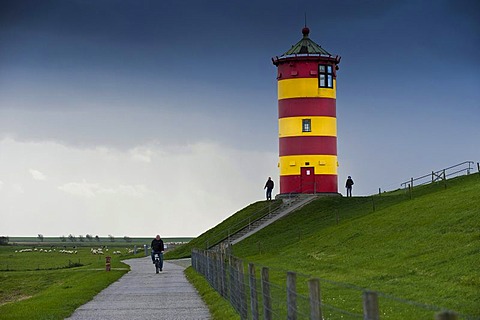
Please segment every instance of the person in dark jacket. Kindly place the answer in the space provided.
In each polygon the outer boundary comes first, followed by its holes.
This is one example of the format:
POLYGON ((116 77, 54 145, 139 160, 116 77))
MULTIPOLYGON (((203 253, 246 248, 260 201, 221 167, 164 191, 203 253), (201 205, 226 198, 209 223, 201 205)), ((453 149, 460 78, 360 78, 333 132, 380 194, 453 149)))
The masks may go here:
POLYGON ((348 176, 348 179, 346 181, 346 185, 345 185, 347 194, 347 198, 348 196, 352 197, 352 187, 354 183, 351 177, 352 176, 348 176))
POLYGON ((158 235, 152 240, 151 245, 151 254, 152 262, 155 263, 155 256, 153 256, 157 253, 159 254, 160 262, 160 271, 162 271, 163 267, 163 259, 164 245, 163 241, 160 236, 161 235, 158 235))
POLYGON ((269 177, 265 185, 264 189, 266 189, 266 196, 267 200, 271 200, 271 197, 272 191, 274 187, 274 183, 271 179, 271 177, 269 177))

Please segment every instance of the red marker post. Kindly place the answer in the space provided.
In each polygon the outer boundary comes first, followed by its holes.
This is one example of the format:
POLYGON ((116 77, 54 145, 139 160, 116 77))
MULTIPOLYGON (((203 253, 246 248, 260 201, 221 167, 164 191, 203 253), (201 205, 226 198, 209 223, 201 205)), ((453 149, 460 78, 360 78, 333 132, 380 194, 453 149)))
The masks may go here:
POLYGON ((110 271, 111 269, 111 258, 112 257, 108 256, 106 258, 106 271, 110 271))

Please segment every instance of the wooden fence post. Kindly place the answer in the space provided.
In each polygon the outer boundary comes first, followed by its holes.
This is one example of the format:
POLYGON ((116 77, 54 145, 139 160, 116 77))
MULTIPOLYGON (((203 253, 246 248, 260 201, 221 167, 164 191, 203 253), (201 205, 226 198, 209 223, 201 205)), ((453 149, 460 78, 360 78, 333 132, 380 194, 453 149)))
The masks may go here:
POLYGON ((222 283, 222 297, 226 298, 228 297, 227 285, 227 271, 226 269, 227 265, 225 257, 225 253, 221 253, 220 256, 221 261, 222 283))
POLYGON ((262 282, 263 312, 263 316, 264 320, 272 320, 272 311, 271 296, 270 292, 269 273, 269 269, 266 267, 262 267, 262 276, 261 274, 262 282))
POLYGON ((191 254, 191 264, 192 268, 198 272, 197 268, 196 267, 196 262, 195 249, 192 249, 191 254))
POLYGON ((440 312, 435 315, 435 320, 456 320, 458 319, 458 315, 455 313, 451 311, 443 311, 445 312, 440 312))
POLYGON ((310 279, 308 282, 309 289, 310 305, 310 320, 321 320, 323 319, 321 307, 321 301, 320 284, 319 279, 310 279))
POLYGON ((378 320, 380 319, 379 315, 379 311, 378 298, 377 293, 372 291, 364 291, 363 296, 363 304, 364 320, 378 320))
POLYGON ((250 305, 251 309, 252 317, 253 320, 258 320, 259 318, 258 301, 257 297, 256 276, 255 271, 255 267, 253 263, 249 263, 248 267, 249 269, 249 273, 250 295, 250 305))
POLYGON ((297 318, 297 305, 296 300, 297 296, 296 289, 296 273, 292 272, 288 271, 290 272, 287 272, 287 319, 290 320, 296 320, 297 318))
POLYGON ((205 255, 206 263, 205 261, 206 267, 205 265, 206 278, 209 283, 210 284, 211 284, 210 277, 211 274, 210 269, 210 259, 209 252, 207 251, 205 251, 205 255))
POLYGON ((221 291, 221 281, 220 262, 219 264, 220 260, 219 258, 220 252, 218 251, 216 251, 214 255, 215 261, 214 259, 215 267, 215 288, 218 293, 222 292, 221 291))
POLYGON ((210 256, 210 271, 211 275, 210 276, 212 288, 216 288, 216 284, 215 283, 216 279, 215 260, 215 251, 211 251, 209 252, 210 256))
POLYGON ((447 182, 445 168, 443 171, 444 186, 445 190, 447 187, 447 182))
POLYGON ((241 319, 248 319, 248 309, 245 288, 245 280, 243 266, 243 261, 241 260, 237 260, 238 283, 239 293, 239 299, 240 313, 241 319))
POLYGON ((229 300, 231 305, 236 309, 235 299, 234 295, 235 281, 235 275, 234 260, 233 256, 229 255, 228 258, 228 265, 227 269, 229 274, 228 288, 227 286, 229 300))

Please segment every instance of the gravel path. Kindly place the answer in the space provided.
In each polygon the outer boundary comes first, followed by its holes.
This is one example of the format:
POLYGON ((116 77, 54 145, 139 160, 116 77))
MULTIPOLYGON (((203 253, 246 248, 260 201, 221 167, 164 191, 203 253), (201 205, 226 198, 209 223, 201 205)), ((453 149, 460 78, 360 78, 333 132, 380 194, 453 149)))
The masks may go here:
POLYGON ((150 257, 136 259, 126 260, 125 263, 131 266, 131 271, 98 294, 93 300, 78 308, 69 319, 75 320, 98 319, 113 319, 118 320, 127 319, 131 320, 140 319, 180 319, 184 320, 193 319, 211 319, 210 314, 207 307, 193 287, 182 273, 189 261, 164 262, 163 272, 156 274, 150 257))

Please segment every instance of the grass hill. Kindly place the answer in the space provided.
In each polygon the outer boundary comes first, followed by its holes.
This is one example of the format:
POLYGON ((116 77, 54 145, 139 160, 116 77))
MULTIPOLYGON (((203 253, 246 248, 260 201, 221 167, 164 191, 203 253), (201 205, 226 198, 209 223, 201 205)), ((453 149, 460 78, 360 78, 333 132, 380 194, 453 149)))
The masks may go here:
POLYGON ((236 232, 248 224, 249 220, 257 218, 269 212, 274 210, 280 206, 282 202, 279 199, 274 201, 261 201, 254 203, 239 211, 223 221, 219 224, 211 229, 205 232, 196 238, 181 246, 171 251, 167 251, 165 255, 165 259, 176 259, 190 257, 192 248, 206 249, 215 244, 228 237, 228 235, 236 232))
MULTIPOLYGON (((453 310, 465 315, 480 317, 480 175, 474 174, 435 184, 417 187, 410 192, 401 190, 368 197, 341 198, 333 197, 320 198, 294 213, 261 230, 233 247, 233 254, 247 261, 277 269, 293 271, 381 292, 388 296, 406 299, 427 305, 438 306, 453 310)), ((212 229, 201 236, 205 239, 214 235, 212 229)), ((215 228, 215 233, 221 232, 221 224, 215 228)), ((254 206, 261 206, 266 202, 258 202, 254 206)))

